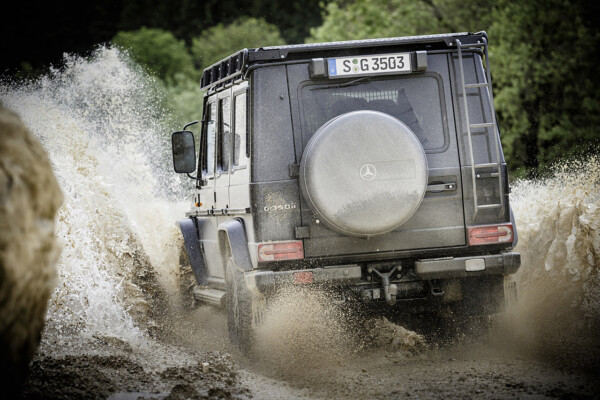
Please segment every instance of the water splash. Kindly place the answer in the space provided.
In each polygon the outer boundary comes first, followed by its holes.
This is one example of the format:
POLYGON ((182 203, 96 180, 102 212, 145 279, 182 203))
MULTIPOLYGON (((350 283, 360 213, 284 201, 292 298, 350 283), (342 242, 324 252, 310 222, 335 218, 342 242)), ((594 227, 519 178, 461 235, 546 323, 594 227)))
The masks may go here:
POLYGON ((517 249, 522 255, 522 265, 515 277, 519 291, 519 306, 508 315, 512 320, 510 326, 522 343, 542 354, 586 365, 600 364, 600 261, 600 157, 594 156, 586 160, 565 163, 557 167, 552 178, 538 181, 520 181, 514 185, 511 199, 518 227, 519 241, 517 249))
POLYGON ((164 115, 154 81, 131 63, 127 55, 113 48, 100 47, 87 58, 65 55, 63 67, 50 69, 48 74, 34 81, 16 83, 4 81, 0 83, 0 102, 20 115, 24 122, 41 141, 48 154, 65 197, 65 203, 59 212, 57 233, 64 246, 58 266, 59 283, 50 301, 47 323, 53 342, 65 345, 75 336, 116 337, 131 343, 143 342, 145 333, 153 326, 154 301, 164 293, 175 293, 178 267, 177 229, 173 222, 182 216, 187 205, 174 201, 190 197, 184 188, 191 187, 172 172, 168 130, 162 123, 164 115))
POLYGON ((266 365, 273 365, 278 372, 287 376, 293 376, 324 367, 335 365, 351 356, 355 345, 348 316, 342 308, 336 306, 334 294, 327 291, 290 286, 282 288, 269 302, 263 325, 258 328, 256 334, 257 338, 254 356, 266 365))

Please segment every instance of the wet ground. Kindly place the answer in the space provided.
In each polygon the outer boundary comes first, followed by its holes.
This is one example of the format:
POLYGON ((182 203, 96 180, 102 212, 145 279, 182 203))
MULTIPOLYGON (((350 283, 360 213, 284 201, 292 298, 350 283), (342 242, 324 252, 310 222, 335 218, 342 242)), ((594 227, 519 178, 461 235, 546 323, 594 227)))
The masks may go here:
MULTIPOLYGON (((600 381, 588 362, 580 365, 567 355, 561 359, 551 359, 531 352, 503 337, 503 328, 492 328, 490 333, 476 340, 467 337, 457 338, 451 343, 424 342, 406 339, 410 331, 395 331, 403 339, 394 341, 394 335, 381 335, 367 343, 351 348, 313 342, 301 327, 296 343, 270 342, 273 351, 263 348, 251 357, 242 355, 227 342, 226 318, 221 310, 206 306, 190 312, 187 320, 162 338, 152 338, 143 346, 135 348, 117 338, 94 337, 88 342, 77 343, 57 353, 52 348, 52 343, 44 342, 30 369, 31 374, 23 397, 29 399, 256 399, 388 399, 392 398, 421 399, 457 398, 466 399, 591 399, 600 398, 600 381)), ((315 341, 320 335, 340 328, 336 325, 314 333, 315 341)), ((379 333, 393 325, 382 326, 379 320, 372 323, 379 333)), ((310 326, 311 316, 299 315, 310 326)), ((288 319, 290 330, 296 321, 288 319)))

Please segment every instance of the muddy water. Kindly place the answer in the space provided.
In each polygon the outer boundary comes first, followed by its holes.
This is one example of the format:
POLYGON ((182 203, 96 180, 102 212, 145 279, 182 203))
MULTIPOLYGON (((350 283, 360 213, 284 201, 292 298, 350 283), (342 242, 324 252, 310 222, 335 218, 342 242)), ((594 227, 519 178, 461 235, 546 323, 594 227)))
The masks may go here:
POLYGON ((157 337, 169 337, 168 328, 177 322, 173 311, 178 309, 179 232, 175 222, 189 206, 184 200, 192 196, 183 189, 191 187, 171 172, 168 129, 162 123, 163 115, 153 81, 130 64, 126 56, 114 49, 100 48, 88 58, 66 57, 63 65, 36 81, 19 83, 4 81, 0 87, 0 102, 17 113, 48 152, 53 169, 64 195, 64 203, 57 216, 57 235, 62 243, 62 252, 58 264, 58 282, 49 302, 46 324, 38 356, 31 368, 33 377, 26 391, 30 397, 105 398, 116 391, 169 393, 176 385, 183 385, 179 392, 190 392, 189 382, 202 381, 202 390, 216 392, 227 387, 237 393, 236 386, 228 376, 232 364, 227 356, 216 353, 202 354, 173 346, 157 337), (202 375, 204 361, 209 363, 208 372, 202 375), (136 382, 145 382, 138 390, 136 382))
POLYGON ((516 344, 539 356, 588 368, 598 368, 600 360, 600 158, 596 156, 582 161, 567 162, 556 168, 553 178, 539 181, 523 181, 515 184, 511 196, 520 236, 517 249, 522 255, 522 266, 514 277, 518 286, 519 304, 507 313, 505 322, 516 344))
POLYGON ((1 101, 20 115, 26 125, 39 137, 50 156, 53 168, 65 195, 65 203, 58 215, 58 235, 64 243, 59 266, 60 283, 51 300, 48 321, 51 329, 55 329, 59 338, 74 331, 85 336, 112 335, 134 343, 142 334, 141 325, 151 323, 149 316, 150 303, 143 292, 142 280, 151 286, 157 280, 165 288, 170 286, 175 263, 168 263, 169 245, 158 238, 157 228, 174 230, 167 214, 176 210, 165 201, 160 191, 169 191, 171 184, 153 172, 164 164, 166 145, 156 130, 161 128, 152 97, 151 81, 127 66, 125 58, 114 50, 101 49, 89 60, 67 57, 64 66, 37 81, 4 88, 1 101), (153 264, 161 265, 161 269, 151 268, 153 264), (143 156, 152 150, 153 157, 143 156))
POLYGON ((598 324, 600 319, 599 236, 599 159, 595 159, 558 171, 554 178, 539 182, 519 181, 513 189, 512 200, 521 238, 517 249, 523 256, 523 266, 515 277, 520 293, 519 305, 497 319, 491 336, 482 343, 465 338, 451 346, 438 344, 384 320, 372 320, 357 326, 352 316, 333 304, 325 292, 284 292, 259 335, 263 342, 251 359, 238 353, 227 342, 226 318, 220 310, 209 307, 183 311, 178 296, 180 234, 174 224, 191 204, 190 182, 171 172, 168 130, 176 127, 163 127, 164 115, 153 80, 131 65, 126 56, 113 49, 100 48, 87 59, 67 56, 63 65, 35 82, 1 82, 0 101, 18 114, 46 148, 65 198, 57 220, 57 233, 64 246, 58 264, 58 285, 51 298, 40 350, 30 368, 31 375, 25 392, 28 398, 333 398, 507 398, 565 398, 593 396, 599 388, 593 372, 598 365, 598 324))

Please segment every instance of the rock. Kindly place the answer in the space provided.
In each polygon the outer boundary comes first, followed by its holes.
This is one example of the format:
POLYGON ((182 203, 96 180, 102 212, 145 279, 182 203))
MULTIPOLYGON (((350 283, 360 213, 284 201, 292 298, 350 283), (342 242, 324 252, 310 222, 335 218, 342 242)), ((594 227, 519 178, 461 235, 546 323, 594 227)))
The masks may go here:
POLYGON ((0 379, 4 391, 17 392, 22 384, 28 364, 39 344, 49 297, 55 283, 56 270, 55 265, 60 252, 54 233, 55 215, 62 202, 62 195, 45 152, 41 145, 27 129, 16 114, 0 106, 0 379))

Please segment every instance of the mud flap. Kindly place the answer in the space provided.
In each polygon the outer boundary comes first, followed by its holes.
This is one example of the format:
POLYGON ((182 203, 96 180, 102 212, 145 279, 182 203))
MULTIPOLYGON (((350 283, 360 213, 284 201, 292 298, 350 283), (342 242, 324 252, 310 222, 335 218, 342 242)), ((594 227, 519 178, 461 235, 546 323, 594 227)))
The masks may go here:
POLYGON ((457 304, 457 310, 462 315, 489 315, 501 312, 505 310, 504 277, 503 275, 489 275, 491 276, 473 277, 464 279, 462 283, 463 295, 463 300, 457 304))
POLYGON ((191 264, 191 267, 197 282, 200 286, 206 284, 207 273, 205 264, 200 245, 198 230, 193 218, 189 218, 184 220, 179 221, 178 224, 183 235, 185 248, 187 254, 191 264))

